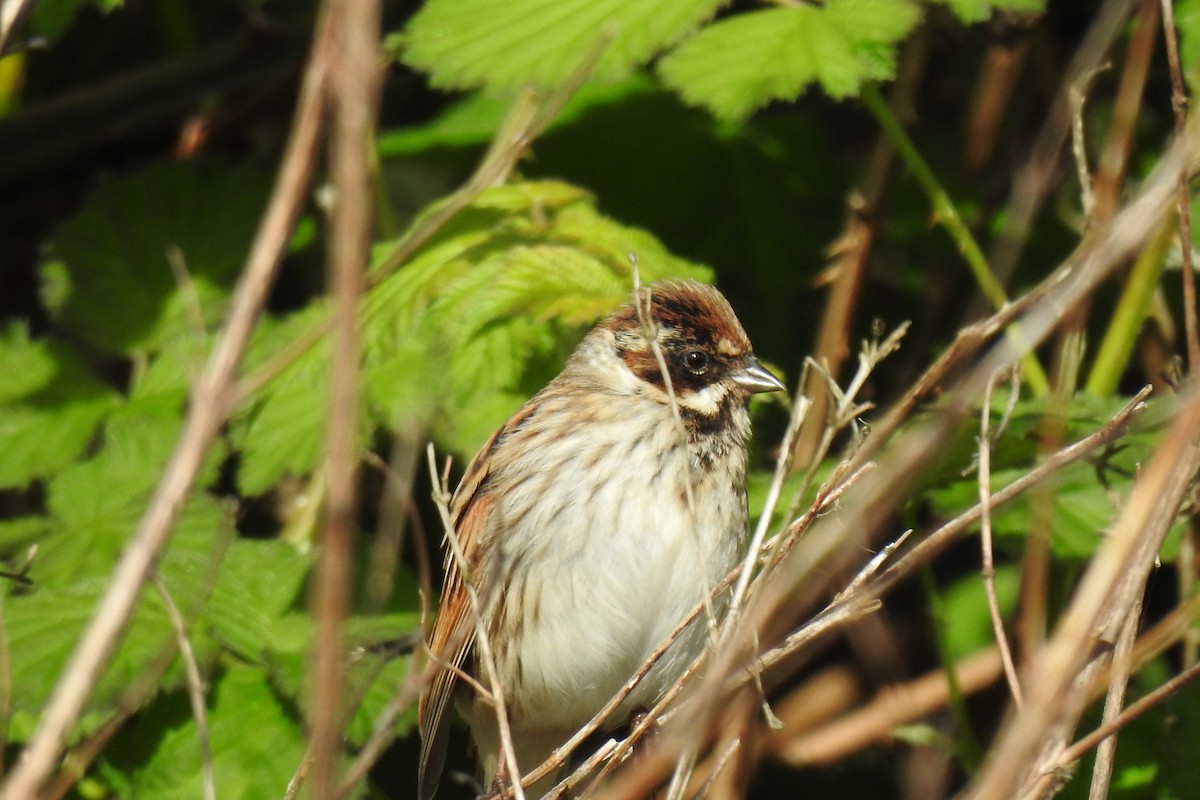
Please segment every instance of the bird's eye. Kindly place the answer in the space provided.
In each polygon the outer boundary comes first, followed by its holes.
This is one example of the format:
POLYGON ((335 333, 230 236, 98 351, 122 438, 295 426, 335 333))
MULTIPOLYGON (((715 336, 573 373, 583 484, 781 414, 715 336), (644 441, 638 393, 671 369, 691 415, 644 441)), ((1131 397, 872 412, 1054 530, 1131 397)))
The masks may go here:
POLYGON ((707 354, 701 351, 692 350, 684 354, 683 360, 686 367, 692 372, 698 375, 703 373, 707 368, 709 360, 707 354))

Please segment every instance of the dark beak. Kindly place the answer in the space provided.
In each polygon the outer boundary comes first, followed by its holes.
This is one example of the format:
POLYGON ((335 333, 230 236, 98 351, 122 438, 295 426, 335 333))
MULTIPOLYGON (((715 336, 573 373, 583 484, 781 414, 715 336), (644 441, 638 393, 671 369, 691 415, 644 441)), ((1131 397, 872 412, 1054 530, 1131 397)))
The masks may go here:
POLYGON ((752 393, 759 393, 777 391, 786 391, 785 385, 755 359, 751 357, 744 367, 733 375, 734 382, 739 386, 752 393))

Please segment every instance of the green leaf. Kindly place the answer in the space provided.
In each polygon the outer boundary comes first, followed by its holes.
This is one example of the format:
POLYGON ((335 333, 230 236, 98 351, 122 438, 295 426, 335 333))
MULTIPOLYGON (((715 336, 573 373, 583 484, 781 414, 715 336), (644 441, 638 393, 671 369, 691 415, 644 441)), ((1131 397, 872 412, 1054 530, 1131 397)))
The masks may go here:
POLYGON ((91 5, 107 14, 124 5, 123 0, 48 0, 34 4, 30 27, 39 35, 51 40, 56 39, 66 30, 77 14, 84 6, 91 5))
POLYGON ((1179 52, 1182 72, 1190 90, 1194 94, 1200 81, 1200 0, 1177 0, 1174 9, 1175 22, 1179 37, 1179 52))
MULTIPOLYGON (((206 713, 217 797, 242 798, 281 797, 305 750, 305 735, 291 711, 273 692, 263 670, 231 661, 211 688, 206 713)), ((129 797, 152 797, 164 800, 203 797, 200 748, 196 725, 185 699, 180 692, 140 715, 118 741, 119 745, 105 749, 109 762, 130 776, 129 797)))
MULTIPOLYGON (((971 574, 960 579, 944 591, 944 637, 950 655, 956 660, 964 658, 996 642, 982 577, 978 574, 971 574)), ((1002 564, 996 566, 995 585, 998 604, 1003 618, 1015 608, 1020 588, 1020 570, 1017 566, 1002 564)))
POLYGON ((139 173, 103 181, 88 198, 81 212, 58 227, 51 240, 51 261, 43 266, 43 297, 64 329, 101 349, 114 353, 135 354, 159 349, 172 337, 195 332, 195 325, 214 326, 222 316, 230 290, 257 225, 269 186, 266 176, 246 167, 230 168, 227 164, 190 161, 155 164, 139 173), (170 260, 175 252, 187 279, 176 275, 170 260))
MULTIPOLYGON (((410 645, 402 649, 411 652, 411 641, 419 635, 419 614, 415 610, 371 616, 348 617, 343 624, 343 639, 351 655, 348 677, 348 696, 359 701, 349 722, 348 737, 353 743, 361 743, 369 736, 379 715, 407 676, 410 654, 399 655, 395 653, 397 643, 410 645)), ((267 658, 272 684, 279 693, 300 706, 308 702, 313 629, 310 617, 300 613, 290 613, 273 621, 267 641, 267 658)), ((416 716, 411 712, 400 719, 398 734, 411 728, 416 716)))
POLYGON ((0 384, 0 462, 0 487, 23 487, 31 481, 53 475, 79 456, 93 436, 101 420, 117 403, 116 395, 92 376, 77 358, 64 347, 31 340, 21 328, 13 326, 0 335, 0 374, 6 377, 0 384))
MULTIPOLYGON (((418 154, 436 147, 458 147, 485 144, 493 138, 512 105, 511 98, 477 91, 459 100, 428 123, 384 132, 378 137, 377 144, 380 155, 387 158, 418 154)), ((575 122, 591 110, 615 104, 640 96, 653 94, 657 84, 646 74, 635 74, 617 83, 587 83, 575 92, 554 119, 549 130, 575 122)))
POLYGON ((232 543, 223 562, 220 576, 204 613, 202 620, 222 643, 242 658, 263 664, 271 627, 276 618, 296 603, 311 560, 281 540, 241 540, 232 543))
POLYGON ((665 82, 690 103, 706 107, 720 118, 740 120, 771 100, 793 100, 814 82, 835 99, 855 95, 864 81, 889 79, 894 73, 895 45, 920 21, 920 7, 909 0, 832 0, 824 7, 804 5, 779 7, 737 15, 710 25, 662 60, 658 69, 665 82))
POLYGON ((513 89, 530 83, 545 86, 560 84, 579 68, 597 45, 606 45, 592 75, 601 82, 622 78, 708 18, 721 6, 720 0, 647 0, 632 3, 625 0, 512 0, 500 4, 488 0, 431 0, 413 17, 399 43, 405 63, 429 73, 436 87, 459 89, 481 87, 513 89))
POLYGON ((949 8, 954 15, 967 24, 985 21, 996 11, 1006 11, 1031 13, 1043 11, 1045 6, 1044 0, 934 0, 949 8))
MULTIPOLYGON (((63 528, 55 535, 76 549, 102 548, 106 557, 78 554, 78 560, 95 568, 69 580, 62 580, 66 559, 43 548, 30 572, 36 583, 30 591, 3 599, 11 666, 14 711, 12 737, 20 741, 32 733, 32 726, 103 594, 121 542, 86 540, 87 530, 63 528)), ((231 531, 230 520, 215 502, 200 496, 188 504, 157 569, 180 611, 187 617, 196 615, 216 577, 220 556, 231 531)), ((132 619, 112 659, 93 692, 77 730, 84 733, 94 729, 153 662, 174 646, 175 636, 159 595, 152 589, 144 589, 132 619)), ((168 688, 179 679, 168 677, 159 688, 168 688)))

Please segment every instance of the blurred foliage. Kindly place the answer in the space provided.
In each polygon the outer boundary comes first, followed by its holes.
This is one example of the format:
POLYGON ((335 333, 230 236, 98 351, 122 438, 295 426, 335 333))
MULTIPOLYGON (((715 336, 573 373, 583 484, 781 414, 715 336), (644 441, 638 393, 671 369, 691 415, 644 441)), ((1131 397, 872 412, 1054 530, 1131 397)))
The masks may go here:
MULTIPOLYGON (((847 219, 847 196, 860 191, 880 132, 854 100, 866 85, 893 80, 906 58, 928 58, 915 98, 911 135, 985 249, 1003 227, 1006 192, 1094 10, 1035 0, 844 0, 756 5, 705 0, 430 0, 415 11, 388 7, 386 47, 398 60, 388 76, 377 139, 379 212, 371 286, 361 300, 361 448, 387 459, 394 440, 429 439, 462 465, 490 432, 553 374, 587 327, 629 296, 633 253, 645 282, 672 275, 717 281, 731 298, 761 355, 795 380, 821 320, 825 255, 847 219), (397 270, 381 268, 407 233, 443 205, 494 136, 520 86, 555 87, 583 69, 591 72, 508 184, 483 191, 397 270), (1015 86, 981 162, 963 163, 973 97, 988 93, 987 59, 1013 57, 1015 86)), ((8 686, 6 764, 27 740, 171 454, 189 404, 189 388, 214 342, 271 186, 316 8, 300 4, 41 0, 22 33, 45 44, 0 58, 0 461, 0 558, 32 582, 7 581, 0 596, 8 686)), ((304 753, 311 628, 306 608, 327 404, 322 198, 314 192, 241 370, 247 394, 210 454, 157 571, 184 618, 208 688, 208 726, 219 797, 279 797, 304 753)), ((72 739, 111 734, 74 796, 196 797, 201 751, 164 602, 148 588, 72 739)), ((914 324, 904 347, 873 375, 864 394, 885 405, 977 314, 961 254, 931 223, 928 200, 904 169, 894 170, 875 216, 875 238, 849 333, 852 341, 909 318, 914 324)), ((1031 527, 1048 524, 1058 597, 1096 547, 1160 433, 1165 400, 1117 448, 1064 471, 1037 493, 994 511, 1000 605, 1010 620, 1017 607, 1021 553, 1031 527)), ((371 603, 365 575, 356 580, 345 642, 354 652, 347 748, 360 746, 406 673, 420 623, 415 557, 407 548, 390 590, 371 603)), ((1186 797, 1200 728, 1200 699, 1193 686, 1122 735, 1113 797, 1186 797)), ((992 643, 975 544, 938 563, 939 631, 920 609, 893 609, 913 670, 947 658, 962 658, 992 643)), ((1066 442, 1098 428, 1125 399, 1079 395, 1050 415, 1044 400, 996 401, 993 491, 1022 475, 1046 453, 1047 430, 1060 420, 1066 442)), ((940 728, 918 724, 896 735, 907 744, 803 776, 773 766, 757 776, 751 796, 774 797, 804 782, 828 797, 901 795, 909 752, 960 746, 940 728)), ((977 502, 976 424, 966 426, 910 498, 895 526, 927 530, 977 502)), ((1053 204, 1036 221, 1009 295, 1042 279, 1079 240, 1078 187, 1065 179, 1053 204)), ((1124 392, 1161 377, 1178 311, 1178 250, 1168 260, 1137 351, 1116 366, 1124 392)), ((1164 59, 1157 57, 1141 113, 1131 181, 1153 166, 1172 124, 1164 59)), ((364 792, 411 794, 416 750, 408 715, 364 792)), ((761 509, 783 411, 758 403, 750 507, 761 509)), ((1180 0, 1176 10, 1187 80, 1195 88, 1200 60, 1200 1, 1180 0)), ((1096 151, 1111 122, 1116 76, 1100 75, 1088 100, 1088 143, 1096 151)), ((365 472, 359 563, 372 562, 381 518, 379 475, 365 472)), ((1159 615, 1177 599, 1168 562, 1177 555, 1182 523, 1169 541, 1147 607, 1159 615)), ((1089 342, 1100 342, 1119 289, 1099 293, 1088 318, 1089 342)), ((1157 659, 1138 678, 1145 692, 1169 678, 1172 661, 1157 659)), ((419 470, 414 495, 425 514, 428 547, 440 542, 419 470)), ((785 486, 784 505, 802 486, 798 473, 785 486)), ((997 710, 972 711, 994 726, 997 710)), ((1120 71, 1124 38, 1111 54, 1120 71)))

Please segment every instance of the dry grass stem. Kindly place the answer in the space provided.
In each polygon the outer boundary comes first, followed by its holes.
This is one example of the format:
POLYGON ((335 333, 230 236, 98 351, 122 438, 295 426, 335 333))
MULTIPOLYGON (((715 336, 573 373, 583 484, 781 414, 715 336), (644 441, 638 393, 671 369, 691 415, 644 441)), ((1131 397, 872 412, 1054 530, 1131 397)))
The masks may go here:
POLYGON ((742 741, 740 737, 734 737, 728 741, 717 757, 715 762, 712 766, 711 771, 704 783, 693 796, 698 799, 710 796, 717 782, 742 746, 742 741))
POLYGON ((1200 664, 1194 664, 1153 691, 1128 706, 1118 715, 1064 750, 1060 758, 1060 769, 1064 769, 1069 765, 1079 760, 1089 750, 1111 737, 1150 709, 1164 701, 1200 676, 1200 664))
POLYGON ((1023 705, 1023 696, 1003 622, 995 587, 995 568, 991 522, 991 441, 990 423, 992 394, 995 382, 1002 376, 998 374, 988 383, 981 406, 978 452, 978 480, 982 557, 982 576, 992 628, 1004 667, 1004 673, 1014 701, 1018 709, 1023 705))
POLYGON ((812 401, 797 391, 788 424, 784 432, 767 496, 748 546, 742 569, 730 599, 723 636, 729 636, 753 574, 753 569, 761 557, 765 539, 781 495, 784 482, 791 469, 796 439, 806 418, 812 401))
POLYGON ((160 575, 154 575, 153 582, 156 590, 162 600, 173 630, 185 671, 186 683, 201 756, 201 772, 203 796, 207 800, 216 800, 216 791, 207 721, 205 696, 206 688, 187 633, 185 622, 160 575))
POLYGON ((1080 186, 1081 206, 1084 219, 1092 218, 1095 206, 1095 197, 1090 170, 1088 163, 1084 122, 1084 108, 1090 86, 1097 76, 1112 67, 1106 63, 1081 76, 1076 84, 1070 87, 1069 96, 1071 123, 1072 151, 1075 163, 1077 179, 1080 186))

